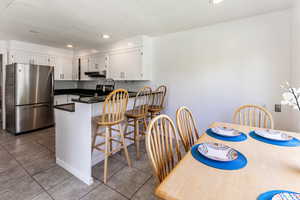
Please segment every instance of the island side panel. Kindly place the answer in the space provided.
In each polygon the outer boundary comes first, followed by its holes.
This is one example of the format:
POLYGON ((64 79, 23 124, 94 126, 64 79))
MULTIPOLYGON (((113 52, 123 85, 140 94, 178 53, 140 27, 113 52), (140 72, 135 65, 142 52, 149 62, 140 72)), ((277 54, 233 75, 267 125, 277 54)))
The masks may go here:
POLYGON ((92 184, 93 180, 91 172, 92 165, 91 152, 91 147, 92 129, 91 124, 92 108, 92 104, 75 103, 75 112, 68 112, 61 110, 55 109, 55 116, 56 124, 55 128, 56 134, 56 161, 58 165, 59 165, 87 184, 92 184))

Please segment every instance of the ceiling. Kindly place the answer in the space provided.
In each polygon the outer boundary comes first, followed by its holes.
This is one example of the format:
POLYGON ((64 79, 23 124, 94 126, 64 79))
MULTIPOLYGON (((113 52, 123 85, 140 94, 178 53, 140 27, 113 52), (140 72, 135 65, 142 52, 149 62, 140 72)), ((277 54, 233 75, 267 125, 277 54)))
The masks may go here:
POLYGON ((292 0, 225 0, 222 4, 214 5, 209 4, 209 0, 0 0, 0 39, 13 39, 25 41, 57 47, 65 48, 67 44, 72 44, 78 49, 97 48, 105 43, 139 35, 159 35, 230 20, 251 16, 291 7, 292 0), (101 39, 100 35, 105 33, 110 34, 112 38, 109 41, 101 39))

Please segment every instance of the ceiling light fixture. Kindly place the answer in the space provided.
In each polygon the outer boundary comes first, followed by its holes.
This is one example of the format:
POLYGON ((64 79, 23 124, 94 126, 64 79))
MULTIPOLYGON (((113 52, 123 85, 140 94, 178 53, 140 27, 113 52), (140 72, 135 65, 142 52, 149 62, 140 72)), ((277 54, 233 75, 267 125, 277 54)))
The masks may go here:
POLYGON ((73 45, 72 44, 68 44, 67 47, 69 48, 73 48, 73 45))
POLYGON ((209 0, 210 4, 214 4, 215 5, 223 2, 225 0, 210 0, 210 2, 209 0))
POLYGON ((37 34, 41 32, 34 30, 29 30, 30 33, 37 34))
POLYGON ((102 34, 102 38, 105 39, 109 39, 110 37, 110 35, 106 34, 102 34))

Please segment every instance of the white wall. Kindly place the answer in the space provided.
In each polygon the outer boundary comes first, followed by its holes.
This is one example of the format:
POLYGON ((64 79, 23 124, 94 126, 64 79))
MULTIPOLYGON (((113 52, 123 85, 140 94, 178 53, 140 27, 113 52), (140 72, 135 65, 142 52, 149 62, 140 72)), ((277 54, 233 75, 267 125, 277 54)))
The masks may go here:
MULTIPOLYGON (((269 110, 273 110, 274 104, 281 102, 281 90, 279 85, 286 80, 290 80, 291 35, 290 10, 283 11, 229 22, 187 31, 169 34, 161 37, 157 37, 154 41, 154 85, 165 84, 169 87, 166 113, 174 117, 176 109, 181 106, 185 105, 191 108, 200 128, 205 128, 211 123, 215 121, 220 121, 231 122, 234 110, 239 106, 245 104, 251 104, 266 105, 269 110)), ((285 127, 281 120, 277 124, 277 128, 285 127)))
POLYGON ((292 67, 292 82, 295 87, 300 87, 300 2, 299 0, 295 0, 295 5, 293 10, 292 21, 292 45, 293 51, 292 58, 293 62, 292 67))

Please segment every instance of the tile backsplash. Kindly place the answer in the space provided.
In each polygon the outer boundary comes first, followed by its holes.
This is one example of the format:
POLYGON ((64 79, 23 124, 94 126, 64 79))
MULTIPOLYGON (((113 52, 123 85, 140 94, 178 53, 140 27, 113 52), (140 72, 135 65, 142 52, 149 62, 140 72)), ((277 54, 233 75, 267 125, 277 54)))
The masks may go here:
POLYGON ((78 88, 78 82, 76 81, 55 81, 54 86, 55 89, 74 89, 78 88))
MULTIPOLYGON (((77 88, 82 89, 95 89, 97 84, 99 84, 103 83, 104 79, 103 80, 91 81, 55 81, 55 89, 73 89, 77 88)), ((115 88, 123 88, 129 91, 138 91, 141 87, 146 86, 146 85, 151 86, 151 81, 116 81, 116 85, 115 88)))

